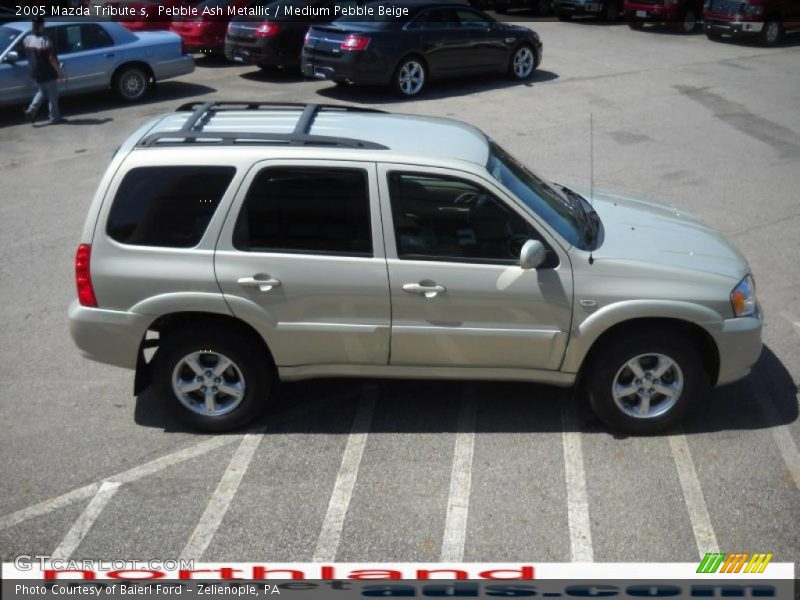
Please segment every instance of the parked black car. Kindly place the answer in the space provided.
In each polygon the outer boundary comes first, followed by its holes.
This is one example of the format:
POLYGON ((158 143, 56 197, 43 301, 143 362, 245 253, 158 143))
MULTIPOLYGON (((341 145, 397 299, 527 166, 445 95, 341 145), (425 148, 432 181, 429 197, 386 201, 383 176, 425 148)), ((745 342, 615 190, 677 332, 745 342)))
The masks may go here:
POLYGON ((395 0, 391 2, 373 2, 362 7, 362 14, 341 18, 328 25, 314 26, 309 29, 302 54, 302 69, 305 76, 331 80, 339 84, 370 85, 390 85, 403 97, 414 97, 421 93, 429 80, 478 73, 505 72, 518 81, 529 78, 542 60, 542 44, 537 34, 528 28, 497 21, 481 11, 462 4, 449 4, 427 0, 395 0))
POLYGON ((251 16, 235 17, 229 24, 225 40, 225 54, 228 59, 239 63, 254 64, 263 69, 278 68, 299 69, 301 52, 305 35, 310 25, 317 23, 327 23, 334 20, 344 7, 357 6, 362 4, 367 0, 269 0, 254 4, 249 7, 266 7, 261 12, 268 12, 269 16, 251 16))

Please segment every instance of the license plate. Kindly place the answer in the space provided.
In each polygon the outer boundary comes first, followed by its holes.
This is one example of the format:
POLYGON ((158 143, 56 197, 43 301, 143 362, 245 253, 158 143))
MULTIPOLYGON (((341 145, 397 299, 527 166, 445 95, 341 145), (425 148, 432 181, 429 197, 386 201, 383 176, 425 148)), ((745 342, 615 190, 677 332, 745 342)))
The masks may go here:
POLYGON ((237 52, 233 54, 233 61, 238 63, 242 63, 246 62, 247 57, 244 53, 238 52, 237 52))
POLYGON ((646 18, 647 16, 647 12, 642 10, 637 10, 635 14, 637 18, 646 18))
POLYGON ((315 66, 313 73, 314 77, 317 78, 321 79, 325 79, 327 78, 327 74, 326 73, 323 69, 317 68, 315 66))

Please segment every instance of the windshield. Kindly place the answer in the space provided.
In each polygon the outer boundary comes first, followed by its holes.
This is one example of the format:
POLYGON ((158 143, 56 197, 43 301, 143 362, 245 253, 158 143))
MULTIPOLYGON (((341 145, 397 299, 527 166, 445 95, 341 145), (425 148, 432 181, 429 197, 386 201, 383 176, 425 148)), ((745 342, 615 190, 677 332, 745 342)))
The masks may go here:
POLYGON ((11 27, 0 26, 0 53, 4 52, 8 48, 12 42, 20 33, 18 30, 10 28, 11 27))
POLYGON ((490 154, 487 166, 488 172, 552 227, 569 243, 585 250, 589 248, 586 239, 586 227, 579 213, 572 208, 567 198, 551 185, 539 178, 494 142, 490 141, 490 154))

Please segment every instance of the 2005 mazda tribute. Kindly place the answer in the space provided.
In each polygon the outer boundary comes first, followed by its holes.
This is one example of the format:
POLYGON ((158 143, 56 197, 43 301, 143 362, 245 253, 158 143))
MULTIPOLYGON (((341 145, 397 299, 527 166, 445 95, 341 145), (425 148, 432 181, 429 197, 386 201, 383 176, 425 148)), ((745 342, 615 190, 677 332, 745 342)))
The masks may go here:
POLYGON ((138 129, 114 155, 88 213, 76 259, 78 298, 69 309, 71 333, 78 347, 91 359, 136 370, 135 394, 152 383, 159 395, 198 429, 222 431, 244 425, 264 408, 274 381, 329 376, 526 380, 562 386, 580 385, 598 416, 612 427, 638 434, 661 430, 677 423, 692 405, 705 401, 707 388, 745 377, 760 354, 762 321, 748 264, 741 254, 711 228, 671 207, 600 194, 589 201, 570 189, 540 179, 479 130, 456 121, 337 106, 224 103, 189 104, 138 129))

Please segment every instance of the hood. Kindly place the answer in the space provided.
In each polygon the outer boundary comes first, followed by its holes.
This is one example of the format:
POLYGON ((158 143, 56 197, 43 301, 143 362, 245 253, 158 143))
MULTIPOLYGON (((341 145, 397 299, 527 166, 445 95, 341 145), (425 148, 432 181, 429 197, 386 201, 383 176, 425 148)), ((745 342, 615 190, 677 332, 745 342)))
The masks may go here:
POLYGON ((595 193, 593 200, 594 208, 602 220, 603 232, 600 246, 593 253, 594 260, 632 260, 646 264, 711 273, 738 281, 748 273, 748 265, 745 257, 719 233, 696 218, 676 208, 647 201, 595 193))

